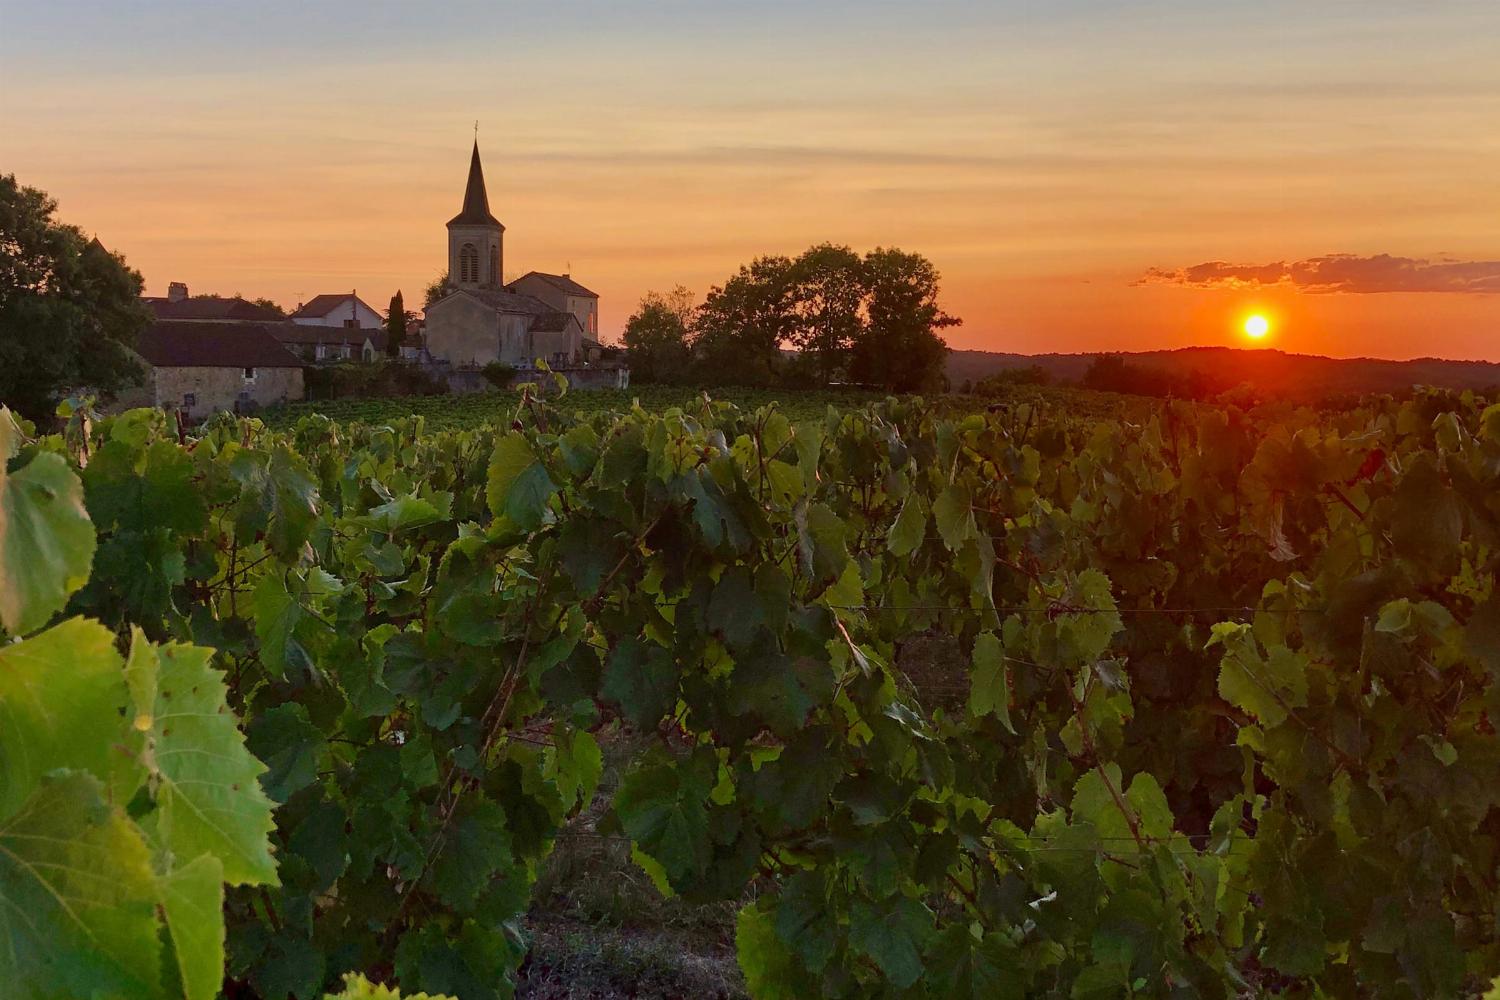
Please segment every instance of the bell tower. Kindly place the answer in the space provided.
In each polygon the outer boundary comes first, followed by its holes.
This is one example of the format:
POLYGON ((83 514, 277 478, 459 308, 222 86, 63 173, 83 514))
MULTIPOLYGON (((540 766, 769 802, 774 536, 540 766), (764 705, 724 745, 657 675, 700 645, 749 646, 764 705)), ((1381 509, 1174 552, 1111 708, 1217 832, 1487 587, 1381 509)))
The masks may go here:
POLYGON ((473 149, 462 211, 448 222, 448 271, 450 284, 459 288, 475 288, 500 285, 503 269, 503 242, 504 226, 490 214, 481 161, 476 139, 473 149))

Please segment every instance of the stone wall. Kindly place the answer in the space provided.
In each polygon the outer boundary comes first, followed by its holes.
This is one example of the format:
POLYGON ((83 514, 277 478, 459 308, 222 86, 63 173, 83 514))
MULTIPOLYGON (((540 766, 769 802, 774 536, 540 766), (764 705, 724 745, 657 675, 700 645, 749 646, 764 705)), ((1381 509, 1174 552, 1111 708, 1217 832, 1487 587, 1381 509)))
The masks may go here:
POLYGON ((449 362, 456 366, 481 366, 500 359, 501 333, 496 311, 490 306, 468 295, 449 295, 426 310, 426 343, 428 351, 434 358, 449 362))
POLYGON ((202 419, 217 411, 234 411, 238 405, 243 409, 241 394, 257 406, 264 407, 277 403, 299 401, 305 396, 302 368, 256 368, 254 380, 245 380, 244 369, 219 367, 185 367, 181 368, 154 368, 148 378, 152 389, 151 405, 184 412, 189 420, 202 419), (189 394, 194 398, 190 405, 185 401, 189 394))
MULTIPOLYGON (((602 389, 625 389, 629 387, 629 368, 615 366, 584 367, 553 367, 554 372, 567 378, 570 388, 579 390, 602 389)), ((512 387, 527 383, 539 383, 551 387, 551 374, 538 370, 519 371, 512 381, 512 387)))

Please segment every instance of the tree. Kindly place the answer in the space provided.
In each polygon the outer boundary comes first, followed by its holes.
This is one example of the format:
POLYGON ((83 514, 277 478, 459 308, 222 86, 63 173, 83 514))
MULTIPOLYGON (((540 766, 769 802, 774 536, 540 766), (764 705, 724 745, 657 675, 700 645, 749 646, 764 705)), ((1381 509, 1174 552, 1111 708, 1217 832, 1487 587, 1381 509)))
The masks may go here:
POLYGON ((937 303, 939 276, 933 264, 922 255, 893 249, 878 248, 865 255, 863 266, 865 284, 867 325, 850 350, 849 379, 894 392, 925 391, 941 387, 947 346, 936 330, 961 324, 962 320, 944 313, 937 303))
POLYGON ((278 318, 283 319, 287 317, 285 310, 277 303, 269 298, 264 297, 260 297, 252 300, 252 304, 264 309, 273 314, 278 318))
POLYGON ((402 292, 398 289, 390 301, 386 323, 387 334, 385 349, 389 357, 399 357, 407 335, 407 319, 402 292))
POLYGON ((822 244, 808 249, 792 263, 790 277, 792 284, 792 307, 797 319, 790 341, 808 360, 820 383, 825 385, 839 378, 848 366, 850 350, 866 328, 863 313, 865 295, 863 265, 860 256, 847 246, 822 244))
POLYGON ((0 175, 0 399, 30 418, 50 417, 60 396, 75 388, 87 388, 107 396, 141 379, 142 371, 131 349, 141 331, 150 323, 150 314, 141 301, 142 277, 97 241, 87 239, 79 228, 55 220, 56 202, 40 190, 19 185, 14 175, 0 175))
POLYGON ((635 312, 627 321, 622 340, 628 353, 632 379, 644 383, 680 381, 687 372, 690 360, 688 338, 695 311, 692 292, 682 286, 678 286, 670 293, 648 292, 641 300, 635 312))
POLYGON ((774 381, 782 368, 781 351, 790 341, 799 323, 795 308, 795 285, 792 258, 781 256, 759 257, 719 287, 712 288, 698 312, 691 342, 705 372, 712 380, 759 384, 774 381))
POLYGON ((425 289, 424 296, 424 308, 430 308, 435 302, 444 297, 453 289, 449 279, 449 273, 445 270, 436 276, 425 289))

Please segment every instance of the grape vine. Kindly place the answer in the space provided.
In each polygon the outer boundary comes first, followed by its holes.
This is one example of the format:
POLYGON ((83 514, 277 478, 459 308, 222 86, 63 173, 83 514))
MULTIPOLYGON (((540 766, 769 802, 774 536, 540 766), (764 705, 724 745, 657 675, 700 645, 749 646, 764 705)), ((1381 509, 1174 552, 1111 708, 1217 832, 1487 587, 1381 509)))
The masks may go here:
MULTIPOLYGON (((772 404, 750 411, 706 400, 663 411, 582 412, 522 393, 507 425, 428 432, 420 418, 349 427, 312 414, 285 432, 221 416, 188 441, 151 411, 72 421, 63 434, 34 439, 0 419, 2 625, 21 641, 0 648, 0 824, 80 823, 70 859, 109 858, 109 892, 149 901, 118 938, 133 966, 76 965, 107 993, 203 996, 218 928, 173 919, 223 892, 225 995, 313 1000, 354 970, 380 984, 473 1000, 506 996, 527 948, 521 918, 554 837, 593 798, 603 765, 598 738, 625 726, 653 744, 625 773, 600 833, 627 837, 661 888, 693 900, 740 899, 738 958, 755 997, 1473 996, 1500 972, 1500 746, 1491 720, 1500 705, 1500 408, 1468 396, 1429 393, 1336 411, 1167 404, 1147 414, 1077 415, 1022 403, 975 415, 908 398, 791 420, 772 404), (929 691, 905 669, 917 637, 942 637, 969 665, 959 698, 929 691), (36 693, 68 706, 98 745, 59 740, 36 693), (207 796, 238 818, 224 829, 197 822, 207 796), (213 727, 164 726, 189 700, 213 727)), ((55 995, 64 965, 19 918, 0 918, 33 996, 55 995)), ((80 866, 73 887, 103 881, 80 866)))

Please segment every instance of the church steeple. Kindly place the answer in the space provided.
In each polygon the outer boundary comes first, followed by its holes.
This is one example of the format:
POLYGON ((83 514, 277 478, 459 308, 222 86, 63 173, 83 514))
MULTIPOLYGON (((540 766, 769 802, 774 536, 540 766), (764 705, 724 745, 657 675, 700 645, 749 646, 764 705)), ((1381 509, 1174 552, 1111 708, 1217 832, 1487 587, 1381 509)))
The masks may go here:
POLYGON ((459 287, 498 286, 501 281, 502 273, 504 227, 490 212, 482 166, 476 140, 473 148, 462 211, 447 223, 449 238, 449 277, 451 282, 459 287))
POLYGON ((477 139, 474 143, 462 211, 448 223, 449 227, 456 224, 473 225, 491 225, 498 226, 503 230, 503 225, 490 214, 489 205, 477 139))

